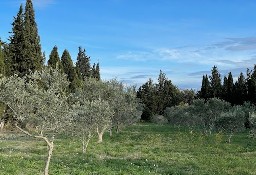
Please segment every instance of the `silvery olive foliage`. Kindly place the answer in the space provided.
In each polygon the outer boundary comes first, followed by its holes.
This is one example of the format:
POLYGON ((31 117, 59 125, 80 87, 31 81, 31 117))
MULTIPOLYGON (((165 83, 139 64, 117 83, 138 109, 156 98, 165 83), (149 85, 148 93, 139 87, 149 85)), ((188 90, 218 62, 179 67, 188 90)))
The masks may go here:
POLYGON ((119 132, 121 128, 126 127, 124 126, 130 125, 140 120, 143 108, 136 96, 136 92, 134 87, 125 86, 125 85, 118 81, 114 79, 115 80, 108 81, 107 83, 109 87, 109 102, 114 111, 114 114, 112 118, 112 128, 115 128, 117 132, 119 132))
POLYGON ((88 79, 83 82, 81 88, 77 89, 75 93, 71 94, 69 101, 72 107, 75 112, 74 118, 73 131, 84 138, 84 136, 87 136, 87 141, 93 133, 97 133, 99 137, 99 142, 102 142, 102 136, 107 129, 111 126, 111 118, 113 114, 113 110, 112 110, 106 97, 106 89, 108 88, 106 84, 100 81, 93 79, 88 79))
POLYGON ((82 94, 76 93, 73 97, 76 101, 72 106, 73 110, 75 111, 73 117, 73 124, 71 128, 73 133, 74 134, 80 136, 81 139, 83 144, 83 150, 82 148, 83 153, 85 153, 91 137, 96 133, 98 134, 99 138, 99 142, 102 142, 102 137, 105 131, 111 124, 111 118, 114 112, 113 111, 106 100, 102 100, 101 98, 97 99, 89 100, 84 96, 82 94), (100 135, 101 132, 101 137, 100 135))
POLYGON ((30 136, 42 139, 47 143, 48 149, 48 156, 45 167, 45 175, 47 175, 49 170, 49 165, 52 154, 54 143, 54 137, 56 133, 60 132, 65 129, 65 127, 71 124, 72 117, 71 117, 73 113, 70 109, 67 100, 66 92, 66 88, 69 84, 67 80, 65 75, 60 73, 58 70, 54 70, 50 68, 46 68, 41 71, 37 71, 30 75, 25 76, 21 78, 16 75, 9 77, 5 77, 0 80, 0 101, 7 105, 12 111, 17 122, 15 126, 21 131, 26 134, 30 136), (26 126, 19 125, 23 123, 26 126))
POLYGON ((16 75, 9 77, 5 77, 0 80, 0 100, 8 106, 13 111, 15 119, 20 122, 24 123, 33 128, 26 128, 29 129, 33 129, 30 131, 41 133, 52 131, 59 131, 71 122, 70 121, 71 111, 69 110, 69 106, 67 102, 67 97, 65 93, 65 90, 68 84, 65 75, 62 74, 55 70, 47 68, 41 71, 42 72, 37 71, 34 73, 25 77, 21 78, 16 75))
POLYGON ((138 121, 140 117, 142 109, 141 110, 137 99, 135 89, 130 87, 124 87, 124 85, 115 80, 113 80, 106 82, 98 81, 94 79, 87 79, 77 91, 71 95, 70 100, 69 100, 73 107, 74 111, 76 111, 76 114, 74 118, 75 125, 75 130, 80 128, 81 133, 86 133, 88 139, 95 131, 98 135, 100 143, 102 140, 102 136, 106 130, 115 127, 119 130, 122 126, 129 125, 133 123, 138 121))

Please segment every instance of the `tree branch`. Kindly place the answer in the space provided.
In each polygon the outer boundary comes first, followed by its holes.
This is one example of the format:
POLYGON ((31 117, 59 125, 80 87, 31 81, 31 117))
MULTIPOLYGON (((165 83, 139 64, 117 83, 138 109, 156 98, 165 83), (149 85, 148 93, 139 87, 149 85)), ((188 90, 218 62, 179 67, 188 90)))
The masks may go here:
POLYGON ((17 125, 17 122, 15 125, 16 129, 17 128, 22 132, 29 136, 33 137, 34 136, 27 131, 21 128, 17 125))

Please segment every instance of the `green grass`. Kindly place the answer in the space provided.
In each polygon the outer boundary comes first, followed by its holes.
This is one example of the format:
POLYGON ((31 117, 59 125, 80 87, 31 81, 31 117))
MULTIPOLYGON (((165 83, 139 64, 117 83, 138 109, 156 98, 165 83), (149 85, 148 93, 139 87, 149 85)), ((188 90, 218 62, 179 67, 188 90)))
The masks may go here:
MULTIPOLYGON (((63 175, 106 174, 114 175, 129 174, 139 175, 143 174, 147 175, 154 174, 218 174, 222 175, 231 174, 243 175, 248 174, 256 174, 256 140, 248 138, 247 133, 239 134, 235 135, 231 144, 226 143, 227 136, 220 134, 205 135, 199 132, 190 133, 189 130, 177 128, 166 125, 144 124, 140 124, 130 127, 120 133, 110 138, 107 132, 104 137, 104 141, 101 145, 96 143, 95 137, 89 145, 87 154, 83 155, 81 149, 81 144, 78 140, 67 138, 61 135, 55 142, 55 146, 50 168, 50 174, 54 175, 59 174, 63 175)), ((45 143, 39 140, 33 139, 25 136, 12 134, 8 133, 0 136, 0 175, 29 175, 42 174, 46 157, 47 156, 45 143)))

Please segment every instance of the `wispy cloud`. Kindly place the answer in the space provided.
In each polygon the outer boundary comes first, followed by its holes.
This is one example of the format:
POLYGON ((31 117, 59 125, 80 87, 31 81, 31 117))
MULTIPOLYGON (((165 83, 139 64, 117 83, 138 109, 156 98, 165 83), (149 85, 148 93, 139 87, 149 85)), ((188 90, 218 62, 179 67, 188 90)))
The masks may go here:
POLYGON ((256 37, 245 37, 243 38, 226 38, 226 40, 225 41, 214 44, 214 46, 219 47, 217 48, 222 48, 229 51, 245 51, 256 50, 256 37))
POLYGON ((133 61, 140 62, 152 61, 163 62, 172 63, 170 62, 181 63, 199 64, 202 65, 216 65, 223 66, 221 65, 230 66, 231 64, 232 63, 236 63, 233 61, 241 61, 245 59, 251 59, 247 57, 243 57, 239 55, 231 55, 227 53, 223 53, 220 49, 212 48, 211 50, 204 47, 194 48, 196 47, 181 47, 179 48, 161 48, 155 49, 149 50, 151 49, 146 49, 143 51, 131 51, 124 53, 122 53, 116 56, 117 59, 133 61), (232 60, 229 63, 228 60, 232 60), (223 60, 227 60, 226 62, 223 60))
MULTIPOLYGON (((230 72, 232 72, 234 79, 242 72, 245 73, 247 68, 251 69, 256 62, 256 55, 255 51, 256 47, 256 37, 248 37, 246 38, 225 38, 222 42, 214 43, 209 43, 208 45, 200 46, 172 47, 146 48, 142 48, 141 51, 131 51, 119 54, 115 58, 131 62, 135 62, 139 65, 150 62, 159 65, 159 67, 169 67, 171 72, 164 70, 168 77, 180 88, 198 88, 201 83, 201 79, 204 74, 210 75, 212 66, 217 65, 222 76, 226 76, 230 72)), ((143 69, 143 73, 138 72, 136 73, 130 73, 127 67, 127 71, 122 73, 120 79, 127 83, 138 84, 144 83, 151 77, 158 77, 159 69, 151 70, 143 69)), ((135 72, 136 68, 132 70, 135 72)), ((138 68, 139 71, 142 68, 138 68)))

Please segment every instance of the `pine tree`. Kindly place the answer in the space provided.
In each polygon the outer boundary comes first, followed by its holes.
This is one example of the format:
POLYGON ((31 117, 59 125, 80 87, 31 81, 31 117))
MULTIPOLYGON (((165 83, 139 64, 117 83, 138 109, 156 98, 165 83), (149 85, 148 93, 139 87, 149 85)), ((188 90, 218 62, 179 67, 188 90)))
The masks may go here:
POLYGON ((222 94, 221 90, 222 90, 221 80, 221 76, 216 66, 215 65, 212 69, 212 75, 210 77, 210 81, 211 93, 211 97, 216 98, 220 98, 222 94))
POLYGON ((48 62, 48 66, 52 67, 54 69, 58 68, 59 70, 63 71, 63 69, 60 59, 58 52, 58 50, 57 46, 54 46, 50 54, 48 62))
POLYGON ((79 50, 77 58, 76 66, 78 70, 81 75, 82 79, 84 80, 89 77, 91 77, 91 72, 90 61, 90 57, 85 54, 85 48, 83 51, 82 47, 79 47, 79 50))
MULTIPOLYGON (((23 73, 24 69, 23 67, 24 67, 26 63, 25 61, 25 57, 24 53, 25 49, 24 40, 25 40, 24 33, 24 22, 23 9, 22 5, 21 5, 18 12, 16 18, 15 16, 14 21, 12 24, 12 30, 10 38, 9 51, 8 59, 9 67, 9 73, 7 74, 19 74, 17 75, 22 76, 25 74, 23 73)), ((27 70, 26 73, 28 72, 27 70)))
POLYGON ((38 30, 37 25, 35 19, 35 14, 33 6, 32 0, 27 0, 26 3, 24 17, 24 35, 25 39, 24 44, 24 59, 23 63, 25 63, 21 65, 24 73, 26 74, 30 71, 34 72, 35 70, 39 70, 42 68, 43 64, 43 57, 41 49, 40 40, 40 38, 38 34, 38 30))
POLYGON ((79 82, 77 74, 75 68, 74 68, 72 60, 70 55, 68 51, 68 50, 65 49, 62 55, 61 60, 61 65, 62 63, 64 73, 67 74, 67 78, 70 82, 69 88, 71 93, 75 91, 78 86, 79 88, 79 82))

